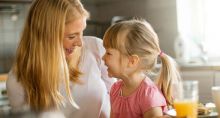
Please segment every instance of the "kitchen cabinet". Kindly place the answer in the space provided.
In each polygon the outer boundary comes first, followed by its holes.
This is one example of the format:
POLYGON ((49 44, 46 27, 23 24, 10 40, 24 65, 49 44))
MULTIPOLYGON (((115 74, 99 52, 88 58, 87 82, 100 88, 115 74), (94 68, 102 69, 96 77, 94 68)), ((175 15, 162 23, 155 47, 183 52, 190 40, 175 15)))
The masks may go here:
POLYGON ((215 71, 214 86, 215 85, 216 86, 220 86, 220 71, 215 71))
POLYGON ((0 3, 30 3, 34 0, 0 0, 0 3))
POLYGON ((220 71, 217 75, 215 72, 216 71, 210 70, 188 70, 190 71, 185 70, 183 71, 181 71, 181 76, 183 80, 197 80, 199 84, 199 102, 203 103, 212 102, 211 87, 215 85, 214 84, 217 79, 215 79, 215 75, 216 77, 218 74, 219 78, 218 81, 220 81, 220 71))

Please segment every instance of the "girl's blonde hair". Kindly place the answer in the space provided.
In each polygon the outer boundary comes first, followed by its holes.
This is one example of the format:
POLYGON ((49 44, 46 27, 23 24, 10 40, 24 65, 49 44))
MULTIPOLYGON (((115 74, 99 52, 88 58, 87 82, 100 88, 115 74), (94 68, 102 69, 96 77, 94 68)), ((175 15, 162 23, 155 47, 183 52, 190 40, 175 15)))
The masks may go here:
POLYGON ((107 30, 104 36, 104 41, 103 41, 105 49, 106 48, 113 48, 119 50, 121 54, 129 56, 136 55, 140 57, 140 62, 139 69, 144 70, 142 71, 150 72, 155 66, 157 62, 157 57, 160 56, 162 64, 162 66, 158 81, 157 82, 158 87, 160 88, 165 97, 167 101, 167 103, 172 105, 173 101, 172 85, 176 80, 180 80, 179 72, 178 72, 176 67, 175 66, 175 62, 167 55, 163 53, 162 55, 159 45, 159 40, 157 35, 151 26, 147 21, 134 19, 132 20, 124 21, 117 23, 109 28, 107 30))
POLYGON ((37 111, 47 110, 57 108, 61 105, 64 98, 63 97, 60 92, 60 88, 62 83, 66 86, 66 91, 70 102, 74 103, 71 96, 69 85, 69 80, 77 81, 78 77, 79 71, 70 67, 68 67, 65 55, 63 46, 63 42, 65 26, 68 22, 73 21, 79 18, 85 17, 89 17, 89 13, 85 10, 79 0, 35 0, 32 5, 29 12, 21 37, 20 42, 17 49, 15 62, 13 70, 16 75, 18 80, 23 86, 26 93, 26 99, 32 110, 37 111))

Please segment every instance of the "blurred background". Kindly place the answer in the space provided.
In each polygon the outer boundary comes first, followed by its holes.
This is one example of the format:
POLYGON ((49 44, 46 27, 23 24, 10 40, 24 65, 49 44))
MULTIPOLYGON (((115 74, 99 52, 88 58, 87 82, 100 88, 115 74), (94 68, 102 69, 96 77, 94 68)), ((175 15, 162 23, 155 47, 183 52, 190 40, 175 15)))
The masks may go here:
MULTIPOLYGON (((167 1, 161 0, 81 0, 87 10, 90 12, 91 16, 90 20, 88 20, 87 24, 87 28, 83 34, 88 35, 96 36, 102 38, 105 31, 110 25, 113 18, 118 16, 125 17, 131 17, 138 16, 144 18, 151 23, 161 39, 160 43, 162 48, 165 52, 174 56, 173 42, 177 34, 176 0, 165 0, 167 1)), ((13 61, 16 48, 19 41, 20 34, 22 30, 25 19, 32 0, 0 0, 0 73, 7 73, 11 66, 13 61)))

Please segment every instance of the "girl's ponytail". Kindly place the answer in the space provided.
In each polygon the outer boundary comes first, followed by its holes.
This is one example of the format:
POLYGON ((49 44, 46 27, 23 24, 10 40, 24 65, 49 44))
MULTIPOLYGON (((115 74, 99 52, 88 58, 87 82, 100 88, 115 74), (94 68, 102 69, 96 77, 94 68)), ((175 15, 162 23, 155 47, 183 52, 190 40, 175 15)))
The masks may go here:
POLYGON ((157 84, 166 99, 168 105, 173 105, 173 98, 175 97, 173 91, 175 86, 173 85, 177 85, 180 82, 181 78, 177 68, 177 65, 175 61, 169 56, 162 52, 158 55, 160 56, 162 65, 161 68, 160 72, 159 77, 157 80, 157 84))

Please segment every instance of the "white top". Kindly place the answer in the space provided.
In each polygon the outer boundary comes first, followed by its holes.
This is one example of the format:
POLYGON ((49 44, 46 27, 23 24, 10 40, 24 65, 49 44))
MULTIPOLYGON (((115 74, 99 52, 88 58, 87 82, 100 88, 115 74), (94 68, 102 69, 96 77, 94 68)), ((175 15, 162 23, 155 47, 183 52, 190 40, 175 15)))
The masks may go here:
MULTIPOLYGON (((80 66, 80 70, 83 74, 79 80, 83 80, 84 84, 82 85, 75 84, 71 84, 71 91, 74 99, 77 104, 79 105, 80 109, 76 109, 69 104, 67 103, 65 107, 62 108, 62 109, 64 113, 67 118, 109 118, 110 116, 110 106, 109 93, 111 86, 116 80, 112 78, 109 78, 107 72, 107 68, 104 64, 102 60, 102 56, 104 55, 105 51, 105 50, 102 45, 102 40, 95 37, 88 36, 84 36, 83 41, 84 45, 81 58, 79 68, 80 66)), ((9 76, 6 85, 10 104, 13 110, 17 110, 26 107, 25 94, 22 86, 21 83, 17 82, 16 78, 13 73, 9 73, 9 76)))

